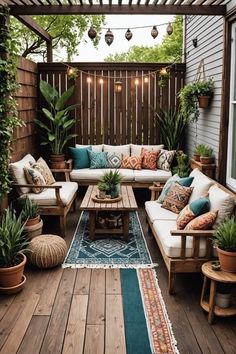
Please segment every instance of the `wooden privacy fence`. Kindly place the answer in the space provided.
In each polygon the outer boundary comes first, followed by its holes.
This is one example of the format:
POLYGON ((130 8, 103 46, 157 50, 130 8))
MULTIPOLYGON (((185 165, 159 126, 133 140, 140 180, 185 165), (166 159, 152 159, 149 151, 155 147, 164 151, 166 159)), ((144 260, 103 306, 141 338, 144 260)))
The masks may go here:
POLYGON ((76 121, 75 130, 77 134, 76 142, 80 144, 98 144, 102 143, 119 145, 120 144, 134 143, 143 144, 154 144, 159 143, 159 131, 156 123, 155 112, 159 112, 161 109, 166 110, 170 108, 174 108, 178 105, 177 94, 184 83, 185 64, 177 64, 172 67, 171 71, 171 75, 164 87, 159 86, 160 75, 159 71, 168 64, 164 64, 90 63, 70 63, 71 67, 79 69, 79 74, 75 81, 68 78, 67 72, 68 66, 60 63, 39 63, 38 68, 40 78, 47 81, 62 92, 75 83, 75 92, 69 104, 81 103, 75 114, 76 121), (121 92, 115 92, 115 84, 118 80, 122 83, 122 88, 121 92))

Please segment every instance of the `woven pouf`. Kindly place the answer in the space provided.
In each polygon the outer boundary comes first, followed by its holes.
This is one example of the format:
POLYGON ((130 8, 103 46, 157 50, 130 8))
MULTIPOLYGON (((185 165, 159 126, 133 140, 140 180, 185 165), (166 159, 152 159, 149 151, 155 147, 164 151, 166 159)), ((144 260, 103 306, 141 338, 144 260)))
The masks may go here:
POLYGON ((61 237, 54 235, 47 234, 41 235, 34 238, 30 243, 28 247, 29 251, 27 255, 32 264, 40 268, 51 268, 63 263, 67 252, 67 248, 66 243, 61 237))

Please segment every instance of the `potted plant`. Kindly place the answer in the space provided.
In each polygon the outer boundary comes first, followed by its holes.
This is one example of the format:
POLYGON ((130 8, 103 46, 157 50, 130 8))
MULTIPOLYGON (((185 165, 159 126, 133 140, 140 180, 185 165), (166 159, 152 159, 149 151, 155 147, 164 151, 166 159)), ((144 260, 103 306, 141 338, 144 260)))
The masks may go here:
POLYGON ((178 166, 174 167, 173 171, 175 174, 179 174, 177 175, 182 178, 184 177, 188 177, 190 172, 190 163, 188 155, 186 155, 183 151, 179 150, 176 154, 177 165, 178 166))
POLYGON ((41 80, 40 83, 40 91, 45 99, 49 105, 49 109, 45 108, 42 109, 46 122, 45 123, 39 120, 35 120, 36 124, 41 128, 43 132, 42 137, 43 141, 42 141, 41 145, 50 145, 51 154, 50 159, 52 168, 65 168, 65 156, 63 151, 66 144, 71 139, 77 135, 75 134, 70 134, 71 129, 75 123, 75 119, 70 118, 69 112, 75 109, 80 104, 77 104, 66 107, 66 103, 72 95, 74 91, 74 86, 72 86, 60 96, 57 90, 45 81, 41 80))
POLYGON ((180 110, 183 115, 185 119, 191 122, 197 121, 199 116, 199 107, 203 108, 207 107, 212 96, 214 88, 214 83, 212 77, 208 80, 199 81, 191 83, 186 85, 181 89, 179 93, 180 105, 180 110), (209 97, 204 100, 208 100, 208 104, 203 107, 202 96, 209 97))
POLYGON ((110 198, 114 198, 118 197, 120 189, 120 184, 122 180, 122 176, 120 174, 118 170, 113 171, 111 170, 104 173, 100 181, 101 182, 105 183, 107 186, 107 194, 108 194, 112 197, 110 198))
POLYGON ((221 269, 227 272, 236 272, 236 222, 234 217, 227 217, 217 228, 214 233, 214 237, 213 241, 215 246, 217 246, 217 250, 221 267, 221 269))
POLYGON ((196 146, 194 150, 194 152, 193 159, 196 161, 200 161, 200 158, 202 150, 204 146, 204 144, 200 144, 196 145, 196 146))
POLYGON ((17 216, 11 207, 8 207, 5 211, 0 222, 0 286, 1 292, 10 293, 15 293, 21 290, 26 280, 26 278, 23 274, 26 261, 26 257, 23 252, 27 246, 28 242, 23 234, 24 228, 24 224, 22 219, 22 215, 17 216))
POLYGON ((212 153, 213 155, 213 150, 210 146, 206 145, 202 145, 200 152, 200 162, 203 164, 211 164, 213 162, 213 158, 212 153))
POLYGON ((28 240, 29 239, 31 239, 42 234, 43 222, 39 215, 37 203, 33 200, 28 198, 28 196, 18 198, 17 203, 18 214, 20 212, 22 216, 22 220, 25 222, 24 227, 24 231, 26 232, 28 240))
POLYGON ((99 181, 97 185, 99 192, 99 193, 98 197, 102 199, 105 199, 106 197, 106 193, 108 189, 108 185, 105 183, 100 181, 100 183, 99 181))

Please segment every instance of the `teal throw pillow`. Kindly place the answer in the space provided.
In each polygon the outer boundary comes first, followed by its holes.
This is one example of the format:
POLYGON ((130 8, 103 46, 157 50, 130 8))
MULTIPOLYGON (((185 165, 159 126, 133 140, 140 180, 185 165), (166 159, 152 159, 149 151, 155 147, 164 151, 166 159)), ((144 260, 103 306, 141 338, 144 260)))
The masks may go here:
POLYGON ((180 178, 177 182, 181 185, 187 187, 189 187, 191 184, 194 178, 195 177, 183 177, 185 178, 180 178))
POLYGON ((106 168, 108 167, 108 163, 107 152, 98 152, 98 153, 88 150, 89 155, 90 159, 90 167, 91 169, 106 168))
POLYGON ((209 198, 205 197, 202 197, 198 199, 189 204, 191 210, 195 216, 198 216, 207 212, 210 210, 210 202, 209 198))
POLYGON ((159 197, 158 196, 157 202, 162 203, 163 203, 163 202, 165 198, 168 193, 169 190, 172 186, 176 182, 180 180, 180 178, 176 173, 175 175, 169 178, 165 184, 159 197))
POLYGON ((92 148, 93 147, 89 146, 85 148, 79 148, 69 147, 70 153, 74 163, 74 169, 78 169, 89 168, 90 166, 90 161, 88 153, 88 151, 92 150, 92 148))

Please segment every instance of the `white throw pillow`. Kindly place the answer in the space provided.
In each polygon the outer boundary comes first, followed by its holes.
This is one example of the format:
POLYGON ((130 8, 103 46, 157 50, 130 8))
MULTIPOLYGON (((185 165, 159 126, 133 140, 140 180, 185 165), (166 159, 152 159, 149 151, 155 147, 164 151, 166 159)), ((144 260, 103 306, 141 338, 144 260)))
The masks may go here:
POLYGON ((160 150, 164 148, 164 145, 163 144, 159 145, 138 145, 133 144, 129 145, 131 146, 131 156, 137 156, 141 155, 141 151, 143 147, 144 148, 149 151, 156 150, 154 151, 159 150, 160 150))
POLYGON ((219 210, 218 211, 218 215, 216 220, 212 228, 216 228, 218 224, 222 222, 227 216, 231 216, 234 209, 235 203, 234 197, 230 195, 224 191, 215 184, 215 185, 211 186, 209 190, 210 210, 211 211, 219 210))
POLYGON ((108 167, 111 168, 120 168, 122 161, 122 155, 130 156, 130 144, 124 145, 120 145, 116 146, 112 145, 108 145, 104 144, 104 152, 107 152, 108 163, 108 167))
MULTIPOLYGON (((18 161, 13 163, 10 163, 9 166, 10 172, 14 181, 19 184, 28 184, 24 172, 24 167, 28 165, 30 164, 28 163, 36 163, 36 162, 33 156, 29 154, 28 153, 25 157, 18 161)), ((30 192, 30 188, 24 187, 19 189, 23 195, 30 192)))
POLYGON ((92 151, 98 153, 98 152, 102 152, 103 150, 103 144, 97 145, 86 145, 76 144, 75 147, 78 148, 85 148, 90 146, 92 147, 92 151))
POLYGON ((190 203, 200 198, 207 193, 208 193, 209 189, 214 183, 214 181, 210 179, 199 170, 198 169, 194 169, 190 174, 191 177, 194 177, 193 182, 192 182, 190 187, 193 187, 193 190, 191 195, 189 199, 189 203, 190 203))

